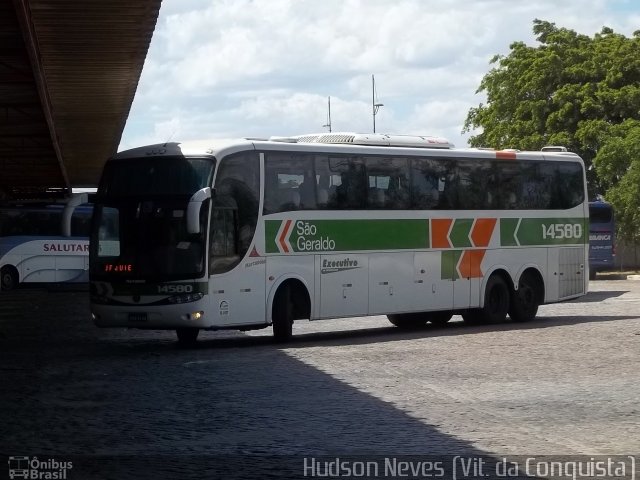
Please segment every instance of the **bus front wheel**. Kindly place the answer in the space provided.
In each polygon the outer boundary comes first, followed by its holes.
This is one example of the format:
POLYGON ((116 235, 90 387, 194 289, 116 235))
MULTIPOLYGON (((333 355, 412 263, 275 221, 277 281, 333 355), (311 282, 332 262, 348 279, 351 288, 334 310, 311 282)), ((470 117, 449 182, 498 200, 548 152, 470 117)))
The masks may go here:
POLYGON ((292 335, 293 321, 293 304, 291 298, 290 285, 287 284, 283 286, 277 294, 274 303, 272 317, 273 332, 274 338, 277 342, 285 342, 291 339, 292 335))
POLYGON ((196 343, 199 332, 199 328, 180 328, 176 329, 176 332, 178 340, 178 344, 183 347, 193 347, 196 343))
POLYGON ((0 271, 0 290, 8 291, 13 289, 17 287, 18 281, 18 276, 17 272, 14 267, 8 266, 4 266, 0 271))

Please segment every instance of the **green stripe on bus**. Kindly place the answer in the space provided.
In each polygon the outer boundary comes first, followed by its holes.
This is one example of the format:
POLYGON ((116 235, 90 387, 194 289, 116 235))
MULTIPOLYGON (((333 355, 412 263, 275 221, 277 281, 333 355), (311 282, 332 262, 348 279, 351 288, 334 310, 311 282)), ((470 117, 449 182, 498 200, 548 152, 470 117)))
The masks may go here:
POLYGON ((367 220, 360 219, 356 220, 298 220, 292 223, 287 230, 286 225, 287 220, 265 220, 265 248, 267 253, 290 252, 320 252, 378 250, 398 250, 425 249, 430 247, 429 238, 429 223, 427 219, 403 219, 367 220))
POLYGON ((500 219, 500 230, 501 246, 571 245, 587 243, 588 219, 584 218, 573 218, 557 217, 555 218, 536 218, 506 219, 500 219))

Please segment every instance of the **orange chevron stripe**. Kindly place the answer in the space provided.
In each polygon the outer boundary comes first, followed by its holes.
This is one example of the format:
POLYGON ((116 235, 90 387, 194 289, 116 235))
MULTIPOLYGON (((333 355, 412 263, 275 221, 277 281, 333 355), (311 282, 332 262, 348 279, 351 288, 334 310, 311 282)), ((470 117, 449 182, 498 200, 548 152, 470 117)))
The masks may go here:
POLYGON ((497 219, 493 218, 480 218, 475 221, 471 234, 471 238, 474 246, 479 247, 486 247, 488 246, 496 224, 497 219))
POLYGON ((432 248, 452 248, 448 238, 448 234, 453 220, 451 219, 431 219, 432 234, 432 248))
POLYGON ((285 242, 288 233, 292 223, 291 219, 287 220, 280 236, 278 239, 280 245, 285 253, 289 253, 289 250, 285 242))
POLYGON ((481 268, 481 264, 487 250, 465 250, 460 261, 458 269, 461 277, 464 278, 481 278, 483 275, 481 268))

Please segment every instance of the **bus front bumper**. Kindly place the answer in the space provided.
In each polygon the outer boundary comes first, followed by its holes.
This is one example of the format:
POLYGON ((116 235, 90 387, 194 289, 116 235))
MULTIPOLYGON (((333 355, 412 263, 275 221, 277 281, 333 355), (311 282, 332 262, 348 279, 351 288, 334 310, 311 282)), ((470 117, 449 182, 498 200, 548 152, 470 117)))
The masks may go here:
POLYGON ((92 303, 91 308, 92 320, 97 327, 121 327, 147 329, 207 328, 212 326, 212 316, 207 316, 203 301, 173 305, 151 306, 124 306, 104 305, 92 303))

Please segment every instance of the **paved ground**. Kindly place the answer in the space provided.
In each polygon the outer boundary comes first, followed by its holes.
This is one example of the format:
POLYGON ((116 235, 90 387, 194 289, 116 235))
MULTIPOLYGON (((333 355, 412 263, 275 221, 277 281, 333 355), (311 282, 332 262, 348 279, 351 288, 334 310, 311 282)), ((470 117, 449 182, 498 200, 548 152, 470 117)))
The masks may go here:
POLYGON ((115 457, 118 468, 88 471, 86 456, 155 455, 164 466, 155 478, 180 478, 187 458, 194 472, 202 472, 202 454, 218 465, 222 462, 235 473, 257 456, 438 455, 501 455, 640 454, 640 281, 594 281, 589 295, 573 302, 543 306, 535 322, 469 327, 455 318, 448 326, 415 332, 401 332, 381 317, 295 323, 295 342, 282 347, 271 342, 271 329, 249 333, 205 332, 196 350, 177 349, 174 333, 96 329, 89 321, 86 291, 50 291, 42 287, 0 294, 0 453, 7 455, 77 456, 86 470, 68 478, 123 478, 123 470, 141 479, 139 456, 129 467, 125 457, 115 457))

